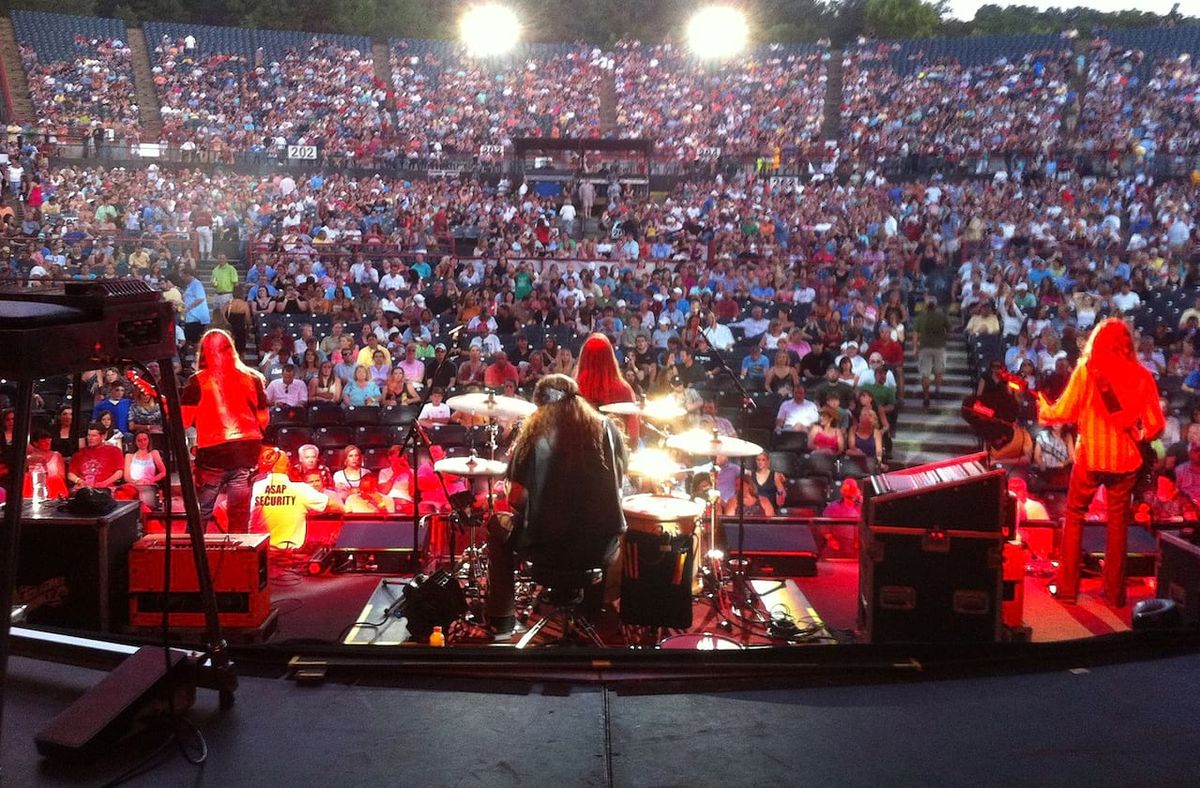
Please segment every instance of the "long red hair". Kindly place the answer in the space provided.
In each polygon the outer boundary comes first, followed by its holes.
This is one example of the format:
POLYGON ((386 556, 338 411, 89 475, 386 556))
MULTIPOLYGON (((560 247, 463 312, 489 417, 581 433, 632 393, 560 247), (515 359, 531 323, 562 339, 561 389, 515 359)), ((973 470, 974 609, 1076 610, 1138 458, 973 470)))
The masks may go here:
POLYGON ((575 374, 575 378, 582 396, 595 407, 618 402, 631 402, 636 401, 633 389, 622 376, 612 344, 604 334, 593 333, 586 340, 581 348, 575 374))

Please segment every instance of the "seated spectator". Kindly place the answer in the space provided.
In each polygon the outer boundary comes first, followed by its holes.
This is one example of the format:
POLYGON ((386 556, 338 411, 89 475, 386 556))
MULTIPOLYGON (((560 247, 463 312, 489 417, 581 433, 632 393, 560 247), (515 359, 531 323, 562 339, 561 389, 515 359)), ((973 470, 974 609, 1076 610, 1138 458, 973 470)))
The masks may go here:
POLYGON ((108 396, 93 407, 93 418, 99 420, 102 413, 111 413, 114 428, 123 434, 129 434, 129 413, 133 402, 126 397, 127 386, 123 381, 117 380, 108 385, 108 396))
POLYGON ((1195 503, 1200 503, 1200 443, 1190 443, 1188 449, 1188 457, 1187 461, 1177 465, 1174 471, 1175 483, 1179 490, 1195 503))
POLYGON ((1060 469, 1065 468, 1073 464, 1075 455, 1075 446, 1073 434, 1063 432, 1063 424, 1055 424, 1039 430, 1035 439, 1032 459, 1034 464, 1043 469, 1060 469))
POLYGON ((817 421, 810 426, 808 432, 808 442, 809 450, 816 453, 840 455, 846 451, 846 436, 841 424, 839 413, 828 408, 822 408, 819 413, 817 421))
POLYGON ((477 346, 469 349, 468 359, 459 365, 456 377, 458 385, 465 387, 473 385, 480 386, 485 385, 484 378, 486 367, 482 359, 482 349, 477 346))
POLYGON ((341 381, 334 372, 334 364, 329 360, 321 362, 318 374, 308 381, 308 401, 313 402, 329 402, 342 403, 342 385, 341 381))
POLYGON ((371 380, 382 390, 386 385, 392 373, 393 368, 388 362, 382 348, 375 350, 368 370, 371 380))
POLYGON ((766 452, 762 452, 756 456, 754 468, 751 472, 751 477, 757 495, 772 503, 776 508, 783 507, 786 497, 786 479, 782 473, 772 470, 769 456, 766 452))
POLYGON ((414 479, 408 455, 403 446, 393 445, 388 449, 387 464, 380 470, 377 484, 378 490, 392 499, 394 511, 412 511, 414 479))
POLYGON ((162 431, 162 412, 157 398, 139 390, 135 390, 128 416, 129 427, 131 432, 153 432, 157 433, 162 431))
POLYGON ((779 433, 786 431, 792 431, 809 432, 810 428, 818 422, 819 412, 817 406, 806 398, 807 391, 804 385, 799 385, 793 391, 792 398, 781 403, 777 414, 775 432, 779 433))
POLYGON ((349 494, 345 502, 345 512, 356 514, 375 514, 384 516, 394 513, 396 509, 396 505, 393 499, 387 494, 380 492, 378 481, 375 473, 368 471, 362 475, 359 487, 349 494))
POLYGON ((357 407, 380 404, 382 394, 378 386, 371 377, 368 368, 358 363, 355 367, 353 381, 344 387, 342 397, 342 404, 357 407))
POLYGON ((302 406, 308 402, 308 387, 305 383, 296 380, 296 368, 291 362, 283 365, 280 377, 269 382, 265 389, 266 398, 270 405, 302 406))
POLYGON ((797 368, 791 365, 790 355, 786 349, 780 348, 774 354, 774 364, 766 370, 764 377, 764 386, 766 390, 789 398, 793 389, 800 384, 800 377, 797 368))
POLYGON ((509 362, 506 353, 502 350, 493 354, 493 362, 485 368, 483 378, 484 386, 493 389, 501 389, 507 381, 518 385, 520 381, 520 374, 518 368, 509 362))
POLYGON ((734 496, 724 503, 724 515, 730 517, 742 514, 748 517, 774 517, 776 513, 775 504, 765 496, 759 493, 755 485, 745 476, 739 476, 735 482, 736 489, 734 496))
POLYGON ((123 477, 124 469, 124 458, 121 449, 105 442, 106 428, 98 422, 92 422, 87 429, 84 446, 76 451, 71 458, 67 474, 67 481, 75 488, 89 488, 114 489, 123 477))
POLYGON ((343 468, 335 473, 333 477, 335 489, 343 501, 354 491, 358 489, 362 478, 366 472, 362 465, 363 458, 361 450, 357 446, 347 445, 343 452, 343 468))
POLYGON ((407 376, 400 366, 391 369, 382 389, 382 405, 406 405, 421 402, 421 396, 417 391, 414 384, 407 376))
POLYGON ((1134 519, 1144 523, 1155 523, 1189 521, 1196 521, 1200 515, 1200 509, 1194 501, 1180 491, 1173 480, 1168 475, 1158 475, 1154 486, 1144 492, 1135 509, 1134 519))
POLYGON ((452 415, 450 407, 443 400, 445 392, 439 385, 431 389, 429 399, 422 407, 417 419, 419 426, 427 429, 434 426, 450 423, 452 415))
POLYGON ((336 493, 336 488, 331 470, 321 461, 320 450, 315 444, 304 444, 296 450, 296 462, 289 467, 289 478, 294 481, 305 483, 319 492, 336 493))
POLYGON ((764 390, 766 373, 772 364, 764 354, 761 345, 755 345, 750 348, 750 353, 742 360, 740 376, 749 390, 764 390))
POLYGON ((126 482, 137 487, 141 500, 148 508, 155 509, 159 508, 160 492, 159 484, 166 476, 166 468, 159 451, 151 447, 151 438, 148 432, 142 431, 135 434, 134 450, 126 454, 124 460, 124 477, 126 482))
POLYGON ((59 408, 57 421, 52 434, 52 448, 65 458, 69 458, 78 448, 78 440, 73 438, 73 407, 67 403, 59 408))
POLYGON ((51 434, 42 428, 35 427, 31 430, 29 446, 27 452, 27 465, 23 495, 27 500, 33 496, 32 477, 33 471, 41 471, 44 475, 46 494, 49 499, 65 498, 68 494, 67 485, 67 473, 65 461, 59 452, 53 449, 51 434))

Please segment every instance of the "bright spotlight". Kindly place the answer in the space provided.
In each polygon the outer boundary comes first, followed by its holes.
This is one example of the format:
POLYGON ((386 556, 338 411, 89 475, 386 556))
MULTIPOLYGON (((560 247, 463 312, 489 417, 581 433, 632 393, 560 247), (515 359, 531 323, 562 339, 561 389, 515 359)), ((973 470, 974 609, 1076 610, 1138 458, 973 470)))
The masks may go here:
POLYGON ((512 9, 496 4, 489 3, 470 7, 462 16, 459 24, 461 40, 471 54, 483 57, 503 54, 513 49, 521 38, 521 27, 518 17, 512 9))
POLYGON ((749 36, 748 24, 744 12, 728 6, 710 6, 697 12, 690 20, 687 27, 687 39, 692 52, 701 58, 720 59, 730 57, 739 53, 746 47, 749 36))

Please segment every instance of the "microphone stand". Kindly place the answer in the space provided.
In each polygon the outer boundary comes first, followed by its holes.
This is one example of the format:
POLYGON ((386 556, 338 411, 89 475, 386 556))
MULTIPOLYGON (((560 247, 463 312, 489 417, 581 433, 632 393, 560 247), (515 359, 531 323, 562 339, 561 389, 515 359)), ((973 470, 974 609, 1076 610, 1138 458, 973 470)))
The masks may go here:
MULTIPOLYGON (((734 596, 730 609, 746 622, 745 610, 740 611, 733 605, 742 604, 749 609, 756 607, 757 595, 747 576, 747 563, 744 552, 745 516, 744 486, 746 482, 746 456, 738 457, 739 469, 739 479, 735 489, 737 499, 738 537, 736 567, 732 577, 734 596)), ((741 405, 744 416, 759 407, 742 382, 740 376, 730 367, 722 353, 710 343, 709 349, 720 371, 727 373, 742 396, 741 405)), ((716 437, 716 428, 712 431, 716 437)))
POLYGON ((430 384, 423 389, 421 399, 418 405, 417 414, 409 425, 407 433, 398 445, 405 447, 411 446, 413 490, 412 533, 411 564, 414 572, 420 569, 419 541, 420 501, 420 487, 417 480, 418 475, 420 442, 418 438, 417 420, 421 411, 429 401, 437 375, 452 356, 449 350, 443 359, 437 363, 429 377, 430 384))

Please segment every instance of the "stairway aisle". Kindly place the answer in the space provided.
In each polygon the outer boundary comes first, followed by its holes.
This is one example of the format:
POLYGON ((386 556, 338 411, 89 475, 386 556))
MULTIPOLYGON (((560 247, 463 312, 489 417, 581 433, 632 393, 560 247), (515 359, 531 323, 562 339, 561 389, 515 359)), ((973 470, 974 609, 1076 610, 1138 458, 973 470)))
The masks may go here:
POLYGON ((615 77, 614 72, 610 71, 601 78, 599 95, 600 103, 600 116, 601 136, 611 136, 617 133, 617 96, 615 86, 615 77))
POLYGON ((910 343, 906 354, 905 373, 905 396, 893 445, 893 462, 896 467, 903 467, 948 459, 979 450, 979 442, 960 414, 963 399, 974 391, 973 373, 969 367, 965 340, 956 330, 948 340, 946 355, 946 371, 940 396, 933 396, 928 411, 923 405, 921 384, 916 355, 910 343))
POLYGON ((154 87, 150 56, 144 33, 141 28, 127 27, 128 42, 131 50, 131 61, 134 75, 136 100, 138 105, 141 141, 146 142, 159 142, 162 129, 161 114, 161 107, 154 87))
POLYGON ((372 43, 371 50, 374 74, 377 80, 385 85, 390 89, 392 88, 392 74, 390 60, 390 52, 387 43, 383 41, 376 41, 372 43))
POLYGON ((12 103, 13 117, 9 119, 23 126, 33 124, 34 116, 28 83, 21 61, 19 49, 16 42, 14 28, 10 17, 5 13, 0 19, 0 65, 3 69, 12 103))
POLYGON ((843 89, 844 75, 843 64, 844 52, 840 50, 830 50, 825 61, 825 66, 827 79, 824 106, 824 115, 822 125, 822 138, 826 140, 840 140, 841 112, 843 100, 843 89))

